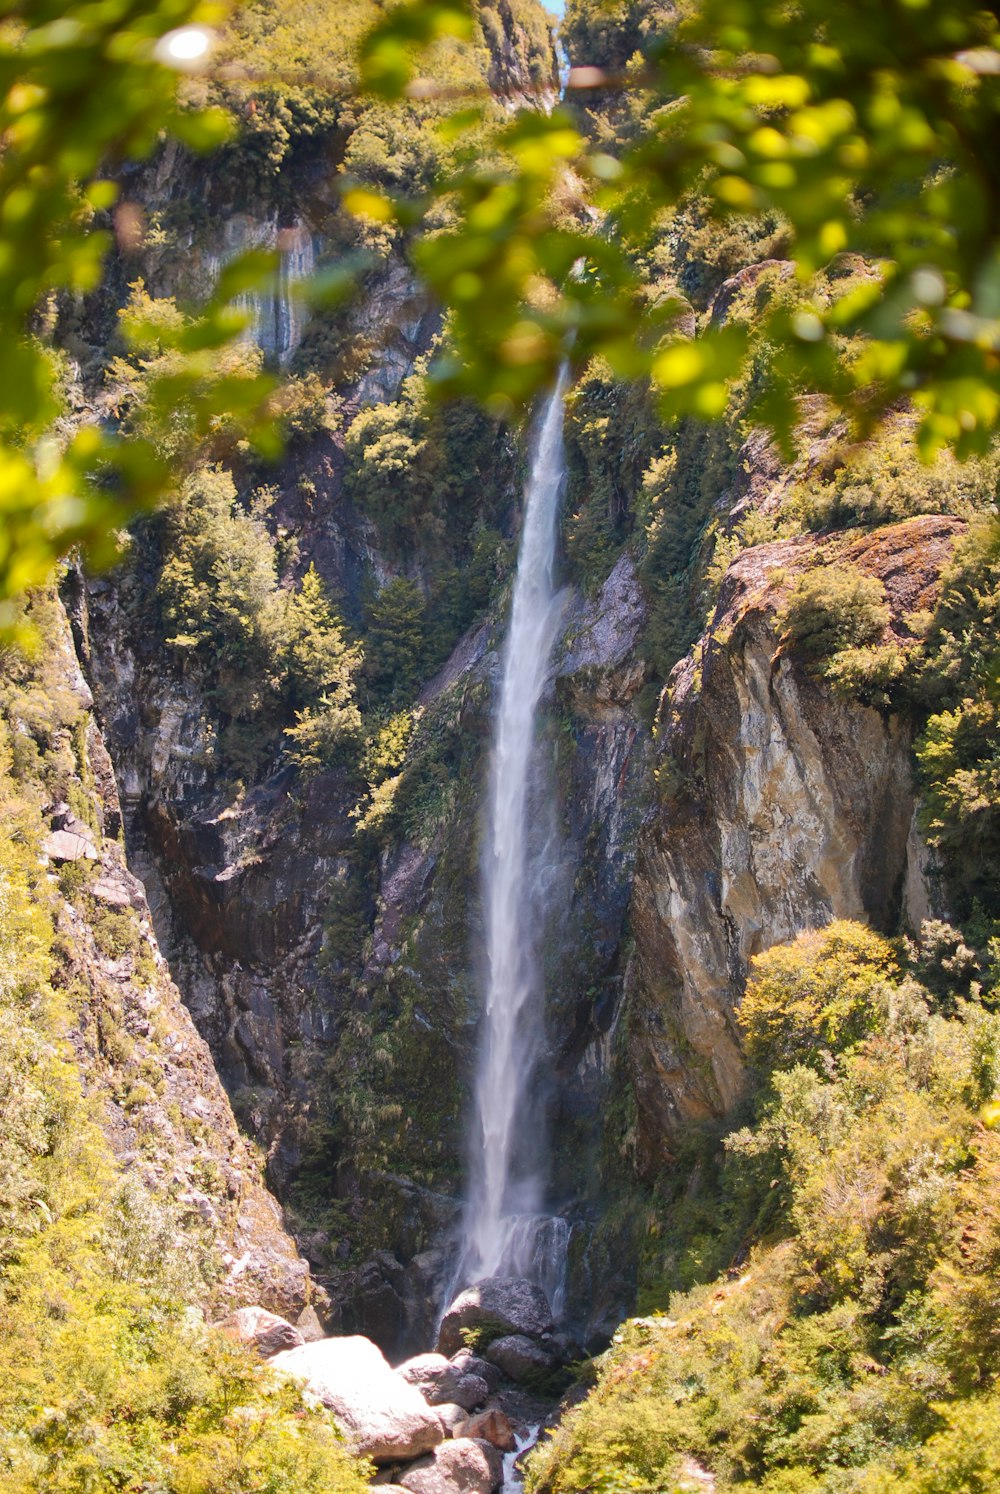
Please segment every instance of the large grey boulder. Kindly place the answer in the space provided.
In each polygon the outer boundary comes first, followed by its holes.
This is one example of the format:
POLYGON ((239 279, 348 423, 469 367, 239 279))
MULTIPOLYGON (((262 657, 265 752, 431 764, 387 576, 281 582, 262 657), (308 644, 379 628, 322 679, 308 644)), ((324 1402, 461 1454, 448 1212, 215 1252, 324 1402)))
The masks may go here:
POLYGON ((450 1402, 456 1403, 468 1412, 484 1403, 490 1391, 490 1385, 483 1377, 470 1373, 464 1367, 452 1363, 441 1354, 428 1353, 415 1356, 398 1367, 397 1373, 420 1391, 429 1405, 436 1406, 450 1402))
POLYGON ((463 1347, 463 1330, 476 1330, 485 1341, 511 1334, 521 1334, 534 1337, 549 1332, 554 1326, 550 1306, 544 1293, 537 1285, 523 1278, 488 1277, 477 1282, 458 1295, 445 1314, 439 1331, 438 1348, 442 1354, 451 1355, 463 1347))
POLYGON ((216 1325, 226 1336, 238 1342, 250 1345, 264 1358, 269 1358, 283 1351, 291 1350, 304 1344, 305 1340, 300 1330, 283 1318, 258 1306, 247 1306, 233 1312, 216 1325))
POLYGON ((305 1388, 333 1412, 349 1444, 357 1452, 378 1462, 392 1462, 415 1458, 437 1446, 445 1436, 440 1421, 418 1390, 390 1368, 380 1350, 369 1339, 354 1336, 333 1338, 305 1345, 274 1356, 272 1365, 299 1380, 305 1388))
POLYGON ((532 1340, 522 1335, 509 1335, 491 1342, 487 1350, 490 1361, 512 1380, 523 1382, 552 1369, 555 1362, 552 1355, 532 1340))
POLYGON ((492 1494, 503 1482, 502 1460, 498 1452, 487 1443, 463 1437, 443 1443, 429 1456, 416 1461, 399 1478, 400 1485, 412 1494, 492 1494))

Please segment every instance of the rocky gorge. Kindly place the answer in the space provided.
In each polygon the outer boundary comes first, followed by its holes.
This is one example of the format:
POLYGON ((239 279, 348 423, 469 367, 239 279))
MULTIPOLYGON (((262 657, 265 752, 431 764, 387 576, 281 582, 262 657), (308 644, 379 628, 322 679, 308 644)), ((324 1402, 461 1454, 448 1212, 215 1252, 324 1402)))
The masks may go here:
MULTIPOLYGON (((517 872, 535 942, 538 1011, 511 1129, 509 1180, 531 1183, 503 1217, 544 1221, 535 1248, 461 1276, 489 987, 488 801, 519 546, 537 453, 531 429, 469 405, 433 405, 424 375, 446 329, 396 230, 350 219, 334 188, 340 174, 377 185, 429 169, 435 106, 408 103, 405 129, 376 104, 255 81, 255 49, 300 47, 296 21, 263 4, 229 43, 247 74, 226 106, 242 111, 244 135, 204 162, 171 145, 122 176, 144 234, 120 235, 101 288, 62 312, 76 410, 141 431, 143 362, 118 332, 136 304, 164 319, 190 317, 238 250, 265 247, 281 257, 271 289, 248 295, 242 357, 286 380, 284 454, 271 463, 217 429, 180 476, 174 506, 138 517, 112 570, 66 564, 56 591, 32 600, 45 650, 1 700, 49 891, 73 1059, 115 1159, 203 1261, 200 1316, 328 1410, 375 1486, 418 1494, 487 1494, 520 1486, 525 1452, 541 1435, 538 1490, 610 1488, 583 1468, 606 1409, 708 1339, 750 1282, 773 1333, 858 1259, 856 1239, 784 1288, 776 1212, 795 1191, 772 1158, 794 1156, 805 1114, 828 1116, 804 1070, 841 1082, 840 1036, 857 1016, 838 1007, 818 1052, 790 1050, 788 1083, 745 1014, 761 957, 850 925, 879 942, 859 954, 879 1063, 895 1043, 925 1043, 906 1071, 931 1087, 933 1023, 967 1015, 994 977, 996 935, 983 900, 964 895, 926 806, 927 716, 951 702, 989 584, 969 559, 997 495, 991 462, 922 478, 905 410, 864 448, 819 409, 804 410, 797 456, 787 457, 738 411, 711 430, 692 419, 666 423, 650 398, 593 365, 560 402, 554 550, 525 800, 536 852, 517 872), (309 312, 297 292, 307 277, 356 260, 364 266, 353 302, 309 312), (729 1172, 738 1157, 761 1196, 729 1172), (60 702, 42 721, 38 693, 60 702)), ((752 315, 788 281, 788 263, 752 237, 719 258, 688 228, 669 237, 670 272, 687 299, 689 331, 752 315)), ((550 108, 558 83, 549 24, 531 1, 482 0, 475 46, 458 61, 504 102, 550 108)), ((993 1049, 977 1027, 962 1101, 971 1116, 947 1124, 968 1140, 993 1049)), ((677 1488, 715 1488, 705 1448, 683 1427, 677 1488)), ((898 1262, 850 1287, 864 1305, 910 1281, 898 1262)), ((663 1395, 673 1408, 712 1380, 702 1362, 663 1395)), ((896 1092, 887 1078, 850 1078, 870 1110, 896 1092)), ((908 1166, 887 1170, 875 1218, 908 1166)), ((895 1262, 888 1224, 869 1253, 895 1262)), ((971 1189, 972 1143, 955 1164, 971 1189)))

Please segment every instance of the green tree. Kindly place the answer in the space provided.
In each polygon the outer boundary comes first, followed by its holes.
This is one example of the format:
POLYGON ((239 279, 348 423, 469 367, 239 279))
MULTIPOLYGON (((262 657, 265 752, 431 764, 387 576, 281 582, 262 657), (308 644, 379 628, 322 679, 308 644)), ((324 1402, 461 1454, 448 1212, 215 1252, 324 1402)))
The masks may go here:
POLYGON ((388 582, 372 598, 366 607, 368 648, 366 672, 378 699, 404 703, 412 700, 422 675, 422 665, 427 642, 426 606, 422 592, 415 582, 405 577, 397 577, 388 582))

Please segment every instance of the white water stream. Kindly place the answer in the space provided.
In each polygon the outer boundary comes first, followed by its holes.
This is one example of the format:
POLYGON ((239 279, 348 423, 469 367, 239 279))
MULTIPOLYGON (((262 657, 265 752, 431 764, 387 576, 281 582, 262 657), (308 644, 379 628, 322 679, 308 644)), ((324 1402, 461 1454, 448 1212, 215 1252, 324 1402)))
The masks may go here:
POLYGON ((456 1286, 490 1275, 527 1276, 544 1288, 557 1317, 562 1304, 569 1227, 563 1219, 542 1213, 547 1170, 537 1067, 544 1040, 539 952, 549 867, 544 809, 537 792, 535 753, 537 714, 561 611, 561 598, 553 586, 558 509, 565 478, 563 427, 565 370, 544 408, 536 436, 525 497, 525 512, 494 732, 483 877, 486 948, 486 995, 476 1087, 470 1182, 456 1286))

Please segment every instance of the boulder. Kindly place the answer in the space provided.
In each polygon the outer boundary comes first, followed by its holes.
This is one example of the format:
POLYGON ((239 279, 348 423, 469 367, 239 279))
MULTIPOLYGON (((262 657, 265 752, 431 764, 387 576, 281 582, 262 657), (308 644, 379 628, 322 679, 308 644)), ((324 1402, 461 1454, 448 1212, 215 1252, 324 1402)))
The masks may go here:
POLYGON ((490 1388, 486 1380, 477 1375, 466 1374, 461 1376, 453 1394, 453 1399, 467 1411, 471 1411, 483 1405, 486 1401, 490 1393, 490 1388))
POLYGON ((540 1336, 554 1327, 551 1309, 543 1291, 532 1282, 522 1278, 489 1277, 481 1280, 465 1290, 454 1300, 442 1319, 438 1341, 438 1350, 445 1355, 454 1354, 463 1347, 463 1330, 476 1330, 487 1340, 513 1334, 540 1336))
POLYGON ((518 1446, 512 1424, 504 1412, 498 1409, 491 1409, 480 1413, 464 1421, 454 1428, 454 1436, 485 1441, 502 1453, 514 1452, 518 1446))
POLYGON ((450 1402, 457 1403, 467 1412, 485 1403, 491 1387, 482 1377, 467 1372, 463 1366, 457 1366, 440 1354, 429 1353, 416 1356, 398 1367, 397 1373, 419 1390, 429 1405, 435 1406, 450 1402))
POLYGON ((408 1383, 415 1386, 431 1405, 443 1404, 454 1399, 452 1392, 458 1385, 465 1371, 453 1365, 443 1354, 425 1353, 413 1357, 397 1367, 397 1371, 408 1383))
POLYGON ((490 1361, 512 1380, 522 1382, 540 1373, 545 1373, 553 1368, 555 1361, 552 1355, 539 1345, 523 1335, 509 1335, 491 1342, 487 1351, 490 1361))
POLYGON ((490 1445, 473 1439, 461 1438, 442 1443, 431 1455, 415 1462, 400 1477, 400 1484, 411 1494, 490 1494, 502 1484, 502 1459, 490 1445))
POLYGON ((460 1370, 463 1375, 474 1375, 485 1381, 491 1393, 495 1393, 499 1389, 500 1375, 496 1367, 467 1348, 463 1348, 451 1357, 450 1362, 460 1370))
POLYGON ((234 1311, 216 1325, 226 1336, 241 1343, 252 1345, 262 1357, 268 1358, 280 1352, 290 1350, 303 1345, 305 1340, 300 1330, 283 1318, 258 1306, 247 1306, 234 1311))
POLYGON ((67 830, 55 830, 43 839, 41 846, 42 853, 51 860, 60 863, 73 862, 83 859, 98 861, 98 853, 93 838, 93 834, 88 830, 85 834, 67 830))
POLYGON ((440 1421, 446 1437, 454 1436, 457 1427, 468 1419, 468 1412, 466 1408, 455 1403, 435 1404, 434 1409, 440 1421))
POLYGON ((313 1306, 307 1305, 297 1318, 296 1325, 304 1342, 309 1343, 321 1341, 327 1336, 317 1312, 313 1306))
POLYGON ((356 1452, 375 1461, 394 1462, 414 1458, 437 1446, 445 1436, 439 1419, 416 1388, 391 1369, 377 1345, 358 1335, 309 1343, 276 1356, 271 1364, 297 1379, 334 1414, 349 1444, 356 1452))

